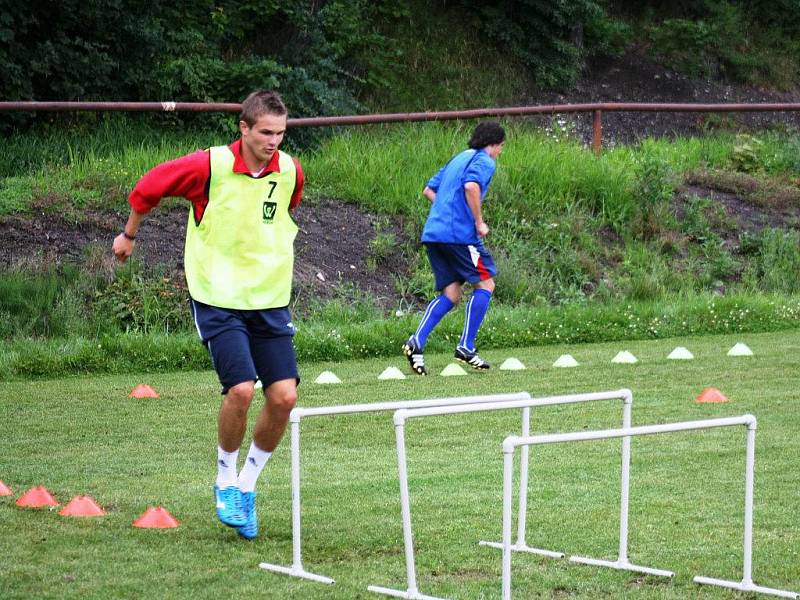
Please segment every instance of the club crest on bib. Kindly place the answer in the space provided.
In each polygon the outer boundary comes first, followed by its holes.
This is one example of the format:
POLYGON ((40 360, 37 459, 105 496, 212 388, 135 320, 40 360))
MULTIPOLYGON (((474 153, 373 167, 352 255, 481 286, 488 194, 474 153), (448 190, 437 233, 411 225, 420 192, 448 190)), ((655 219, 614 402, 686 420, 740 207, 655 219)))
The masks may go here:
POLYGON ((273 223, 277 208, 277 203, 270 201, 264 201, 262 209, 262 218, 264 223, 273 223))

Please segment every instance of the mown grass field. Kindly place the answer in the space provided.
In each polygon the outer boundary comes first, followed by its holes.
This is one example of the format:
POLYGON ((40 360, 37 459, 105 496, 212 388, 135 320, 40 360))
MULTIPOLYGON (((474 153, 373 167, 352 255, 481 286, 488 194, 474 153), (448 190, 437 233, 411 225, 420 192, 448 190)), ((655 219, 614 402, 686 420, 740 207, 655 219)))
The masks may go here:
MULTIPOLYGON (((288 442, 281 446, 259 482, 260 538, 248 544, 216 521, 211 500, 218 391, 213 371, 89 377, 0 384, 0 479, 13 488, 14 496, 0 499, 0 593, 3 598, 372 598, 368 584, 406 588, 393 427, 389 413, 309 420, 303 424, 303 556, 305 568, 337 579, 331 587, 258 570, 259 561, 289 564, 292 556, 288 442), (64 505, 73 495, 91 494, 109 513, 100 519, 64 518, 55 511, 22 510, 13 502, 25 489, 43 483, 64 505), (165 505, 182 524, 177 530, 138 530, 130 524, 151 505, 165 505), (127 393, 139 382, 148 382, 162 394, 160 399, 132 400, 127 393)), ((301 403, 313 406, 514 391, 545 395, 630 387, 634 394, 633 423, 638 425, 753 413, 758 418, 753 571, 757 584, 796 591, 800 589, 800 454, 797 363, 800 330, 781 333, 715 336, 604 344, 534 347, 487 351, 484 356, 495 363, 516 355, 529 369, 381 382, 375 378, 389 363, 405 369, 403 358, 302 364, 301 403), (726 404, 697 404, 693 399, 706 386, 719 387, 731 400, 726 404), (687 346, 697 357, 692 361, 668 361, 665 356, 677 345, 687 346), (345 382, 341 385, 314 385, 313 378, 330 368, 345 382), (725 353, 738 340, 749 344, 756 356, 733 358, 725 353), (639 365, 615 365, 609 361, 622 348, 638 356, 639 365), (552 361, 569 351, 581 365, 573 369, 552 369, 552 361)), ((565 561, 516 554, 513 561, 514 597, 736 598, 740 594, 693 584, 694 574, 740 580, 742 563, 744 432, 739 428, 636 438, 633 443, 629 557, 639 564, 676 571, 673 580, 573 565, 565 561)), ((519 430, 519 412, 504 412, 414 420, 407 427, 412 506, 420 592, 451 598, 496 598, 500 592, 500 553, 477 545, 479 539, 499 539, 501 526, 502 438, 519 430)), ((528 543, 573 554, 615 558, 617 548, 619 492, 619 440, 539 447, 532 450, 528 543)), ((533 431, 546 432, 619 427, 622 409, 616 402, 535 410, 533 431)), ((434 374, 450 362, 449 354, 429 355, 427 363, 434 374)))

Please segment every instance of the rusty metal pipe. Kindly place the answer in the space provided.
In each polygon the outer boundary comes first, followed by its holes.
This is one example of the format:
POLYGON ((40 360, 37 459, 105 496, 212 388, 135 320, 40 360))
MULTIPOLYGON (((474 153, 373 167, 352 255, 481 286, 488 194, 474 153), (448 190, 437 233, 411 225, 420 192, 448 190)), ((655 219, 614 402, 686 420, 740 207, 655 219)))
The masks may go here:
MULTIPOLYGON (((800 111, 800 103, 707 104, 647 103, 583 103, 577 104, 548 105, 476 109, 453 111, 421 112, 317 117, 308 117, 289 119, 288 126, 293 127, 318 126, 336 126, 383 123, 467 119, 494 117, 605 111, 667 112, 749 112, 800 111)), ((234 103, 147 102, 67 102, 5 101, 0 103, 0 111, 54 111, 58 112, 71 111, 195 112, 239 112, 241 105, 234 103)))
POLYGON ((0 111, 21 111, 38 112, 42 111, 53 112, 86 111, 148 112, 238 112, 242 105, 238 103, 197 103, 164 101, 166 102, 90 102, 68 101, 5 101, 0 103, 0 111))
MULTIPOLYGON (((602 112, 769 112, 800 111, 800 103, 704 104, 690 103, 580 103, 572 104, 473 109, 469 110, 316 117, 289 118, 287 127, 338 126, 405 122, 435 121, 536 115, 593 112, 593 136, 592 145, 595 153, 599 155, 602 145, 602 112)), ((2 101, 0 105, 0 111, 25 111, 29 112, 50 111, 117 111, 142 112, 240 112, 241 105, 236 103, 148 102, 114 102, 2 101)))
POLYGON ((593 133, 592 144, 594 152, 597 156, 601 153, 602 143, 602 110, 596 109, 593 113, 593 133))

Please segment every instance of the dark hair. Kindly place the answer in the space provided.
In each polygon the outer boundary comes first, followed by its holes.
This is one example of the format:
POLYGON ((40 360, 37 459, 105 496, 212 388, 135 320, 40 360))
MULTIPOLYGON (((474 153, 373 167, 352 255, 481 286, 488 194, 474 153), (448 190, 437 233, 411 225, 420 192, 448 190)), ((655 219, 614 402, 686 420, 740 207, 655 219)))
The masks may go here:
POLYGON ((494 121, 486 121, 477 125, 467 145, 473 149, 481 149, 487 146, 502 143, 505 139, 505 132, 502 126, 498 123, 494 121))
POLYGON ((251 128, 260 117, 265 114, 284 115, 288 114, 287 109, 280 95, 273 91, 263 90, 253 91, 242 103, 239 120, 246 122, 251 128))

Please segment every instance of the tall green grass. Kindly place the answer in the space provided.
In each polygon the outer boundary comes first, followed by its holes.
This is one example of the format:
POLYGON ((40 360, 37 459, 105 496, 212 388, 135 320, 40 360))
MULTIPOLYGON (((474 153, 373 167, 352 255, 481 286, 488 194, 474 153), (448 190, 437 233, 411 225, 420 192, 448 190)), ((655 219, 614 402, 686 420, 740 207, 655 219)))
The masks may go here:
MULTIPOLYGON (((376 128, 354 128, 326 142, 321 149, 304 158, 311 188, 318 193, 361 203, 381 212, 419 216, 427 213, 428 203, 420 194, 426 181, 457 152, 464 150, 474 123, 444 124, 420 124, 384 126, 376 128)), ((487 200, 487 210, 505 210, 522 218, 563 211, 575 203, 595 209, 599 208, 609 215, 624 212, 630 201, 630 192, 625 188, 630 179, 631 155, 607 154, 597 160, 575 141, 555 141, 533 126, 507 125, 509 130, 506 147, 499 159, 499 167, 487 200)))
MULTIPOLYGON (((213 143, 223 143, 227 139, 235 137, 233 130, 227 135, 213 129, 201 130, 196 127, 189 129, 183 128, 179 123, 166 121, 160 126, 151 119, 117 113, 108 113, 101 115, 83 115, 86 120, 69 125, 59 121, 50 126, 44 120, 37 129, 7 136, 0 151, 0 178, 44 174, 44 168, 73 167, 80 169, 76 175, 94 174, 108 170, 109 163, 118 165, 132 171, 148 169, 158 162, 178 156, 182 152, 205 147, 213 143), (136 163, 136 156, 140 152, 144 158, 144 163, 136 163)), ((231 126, 236 121, 231 117, 231 126)))
POLYGON ((745 276, 750 284, 752 289, 765 288, 771 291, 786 293, 800 293, 800 239, 800 234, 796 231, 785 231, 774 229, 764 231, 760 238, 761 250, 757 260, 752 264, 745 276))
MULTIPOLYGON (((728 164, 734 137, 726 134, 712 137, 649 141, 636 146, 614 146, 596 157, 581 143, 567 134, 555 137, 546 134, 538 125, 506 121, 507 142, 498 162, 498 170, 488 198, 522 216, 562 212, 577 203, 610 220, 618 219, 630 211, 632 200, 630 187, 638 160, 643 156, 664 160, 676 174, 698 166, 723 167, 728 164)), ((408 214, 426 213, 426 203, 420 209, 413 199, 418 199, 427 179, 454 154, 464 149, 474 123, 416 123, 352 128, 325 142, 319 150, 303 157, 311 188, 320 193, 365 204, 381 212, 408 214)), ((773 136, 773 150, 792 142, 773 136)))
POLYGON ((0 216, 24 211, 32 205, 37 205, 79 218, 82 208, 122 209, 128 193, 138 178, 155 165, 196 149, 229 141, 235 136, 213 131, 182 130, 178 126, 164 136, 164 129, 131 117, 112 114, 96 119, 94 123, 71 129, 67 132, 48 128, 35 134, 29 133, 8 136, 0 150, 0 216))
MULTIPOLYGON (((551 137, 534 123, 507 121, 508 139, 486 209, 501 211, 495 216, 503 221, 510 213, 521 219, 584 209, 606 222, 623 223, 632 211, 634 175, 642 156, 665 161, 676 174, 701 165, 720 169, 730 165, 735 138, 729 133, 711 137, 648 141, 636 146, 617 146, 596 157, 567 133, 551 137)), ((193 150, 230 141, 236 135, 210 131, 161 130, 118 116, 110 116, 91 128, 67 133, 47 131, 39 135, 11 135, 0 150, 0 214, 17 212, 43 194, 55 194, 63 205, 74 199, 66 196, 96 191, 94 201, 99 205, 126 194, 138 177, 154 165, 193 150)), ((358 203, 387 214, 424 215, 428 203, 419 195, 426 180, 455 153, 465 148, 473 123, 415 123, 349 128, 324 142, 319 149, 301 153, 310 192, 358 203)), ((770 173, 800 174, 800 163, 794 159, 797 139, 777 134, 762 135, 763 142, 757 149, 760 163, 770 173)))

